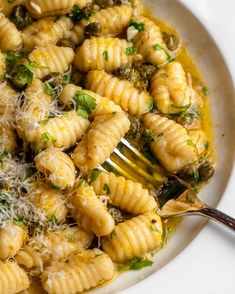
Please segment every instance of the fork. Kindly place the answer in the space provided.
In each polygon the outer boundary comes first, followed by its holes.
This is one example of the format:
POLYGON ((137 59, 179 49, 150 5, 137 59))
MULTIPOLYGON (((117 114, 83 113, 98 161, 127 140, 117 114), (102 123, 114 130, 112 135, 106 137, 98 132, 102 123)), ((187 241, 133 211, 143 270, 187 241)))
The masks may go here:
POLYGON ((158 203, 157 213, 163 218, 196 215, 202 216, 214 220, 232 230, 235 231, 235 219, 216 209, 206 204, 200 200, 192 186, 177 176, 168 172, 157 164, 153 164, 136 148, 131 145, 128 140, 122 138, 119 145, 119 148, 115 148, 111 156, 107 159, 103 165, 99 167, 102 170, 108 172, 112 171, 115 173, 135 181, 141 181, 146 188, 148 188, 155 197, 158 203))

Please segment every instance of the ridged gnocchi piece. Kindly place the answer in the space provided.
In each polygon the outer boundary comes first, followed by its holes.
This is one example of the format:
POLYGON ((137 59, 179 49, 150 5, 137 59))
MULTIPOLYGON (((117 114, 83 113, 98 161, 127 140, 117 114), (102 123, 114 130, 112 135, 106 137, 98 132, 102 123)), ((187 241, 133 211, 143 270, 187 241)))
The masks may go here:
POLYGON ((15 25, 7 18, 6 18, 4 14, 0 12, 0 49, 4 51, 8 50, 12 50, 16 49, 20 46, 22 42, 22 38, 20 33, 17 29, 15 25))
POLYGON ((5 73, 6 66, 5 62, 5 58, 3 54, 2 53, 1 51, 0 53, 0 82, 3 78, 5 73))
POLYGON ((136 23, 142 25, 143 29, 139 31, 132 25, 128 28, 127 35, 133 36, 132 41, 137 49, 138 53, 143 56, 144 61, 149 62, 157 66, 169 62, 171 59, 166 46, 162 38, 161 32, 159 28, 155 23, 155 22, 142 15, 139 15, 132 18, 132 23, 136 23))
POLYGON ((194 145, 197 150, 197 151, 199 155, 203 153, 207 148, 208 150, 208 141, 205 134, 203 130, 197 129, 192 129, 194 130, 189 130, 188 133, 191 138, 194 145))
POLYGON ((22 246, 26 238, 26 231, 24 227, 15 224, 10 222, 7 222, 1 227, 0 232, 0 259, 5 260, 3 259, 12 258, 15 256, 22 246))
POLYGON ((126 80, 121 80, 103 71, 95 70, 89 72, 86 79, 86 87, 102 96, 106 97, 112 100, 117 104, 121 106, 124 111, 128 112, 132 115, 140 116, 141 115, 148 112, 152 109, 153 103, 152 99, 147 91, 141 91, 134 87, 132 83, 126 80))
POLYGON ((73 163, 69 156, 65 153, 54 147, 51 147, 38 154, 35 158, 35 163, 37 170, 43 173, 47 176, 49 181, 55 186, 61 189, 64 189, 68 187, 73 187, 75 180, 75 168, 73 163))
POLYGON ((130 2, 133 8, 133 15, 136 16, 142 14, 144 14, 144 9, 145 11, 144 4, 143 5, 142 1, 138 0, 131 0, 128 2, 130 2))
POLYGON ((73 218, 75 219, 78 224, 80 224, 85 231, 93 232, 97 236, 104 236, 110 234, 114 228, 115 223, 112 217, 103 203, 99 200, 94 191, 92 187, 89 186, 87 182, 83 181, 78 188, 76 188, 72 196, 71 202, 74 208, 71 210, 73 218))
POLYGON ((17 136, 13 127, 6 124, 5 125, 0 123, 0 143, 1 141, 0 148, 0 154, 6 150, 10 152, 14 152, 17 148, 18 147, 17 140, 17 136))
POLYGON ((146 127, 152 131, 154 135, 154 140, 151 144, 151 148, 156 158, 160 161, 164 168, 173 173, 178 172, 180 169, 196 160, 197 158, 197 152, 192 141, 185 128, 180 125, 174 121, 156 114, 147 114, 144 119, 144 123, 146 127))
POLYGON ((74 5, 78 5, 80 9, 81 8, 82 8, 93 1, 89 0, 49 0, 51 1, 45 0, 28 0, 27 7, 30 12, 37 18, 45 16, 56 15, 66 14, 69 13, 74 5))
POLYGON ((4 15, 8 17, 12 10, 13 10, 14 6, 21 4, 25 4, 27 0, 15 0, 11 1, 7 0, 0 0, 0 10, 4 15))
POLYGON ((12 261, 6 261, 4 262, 0 261, 0 279, 1 293, 8 294, 14 294, 29 288, 29 279, 26 273, 23 269, 18 266, 18 264, 12 261))
POLYGON ((191 89, 187 83, 186 75, 182 66, 179 62, 172 62, 163 67, 152 77, 151 82, 151 95, 157 108, 161 113, 168 114, 172 114, 176 113, 181 112, 190 105, 192 93, 191 89))
POLYGON ((59 101, 70 109, 75 107, 74 106, 74 98, 76 93, 81 91, 84 93, 89 95, 95 99, 96 103, 97 104, 95 108, 91 113, 91 117, 94 118, 95 116, 116 112, 122 112, 121 108, 112 101, 104 97, 103 97, 92 91, 82 89, 82 88, 72 84, 68 84, 66 85, 65 85, 59 97, 59 101))
POLYGON ((74 52, 72 48, 66 47, 61 47, 49 44, 45 47, 40 47, 33 50, 29 55, 28 59, 33 62, 35 62, 38 66, 39 67, 35 70, 34 77, 36 79, 41 79, 51 73, 62 73, 68 70, 74 58, 74 52))
POLYGON ((101 284, 107 281, 112 279, 114 275, 115 269, 114 265, 109 256, 97 248, 92 250, 88 250, 80 255, 76 256, 67 263, 63 262, 58 262, 49 267, 43 272, 42 276, 42 280, 43 288, 50 294, 59 294, 63 293, 70 294, 80 293, 84 291, 84 290, 88 290, 101 284))
POLYGON ((91 70, 98 69, 103 69, 109 72, 113 71, 124 65, 132 63, 133 59, 133 55, 126 55, 126 49, 134 45, 130 42, 125 41, 127 40, 116 38, 93 37, 90 39, 86 39, 80 47, 77 52, 75 56, 74 63, 75 67, 79 69, 80 71, 87 72, 91 70))
POLYGON ((35 131, 34 145, 34 149, 37 150, 41 148, 45 148, 53 145, 54 147, 61 148, 69 148, 75 145, 80 138, 84 135, 88 128, 90 124, 89 120, 82 117, 74 110, 71 110, 62 115, 60 115, 50 119, 43 124, 43 126, 39 126, 35 131))
POLYGON ((29 239, 28 243, 19 251, 15 258, 18 264, 22 265, 28 268, 39 267, 37 268, 42 268, 49 265, 53 262, 68 258, 82 251, 88 247, 92 241, 94 234, 88 233, 77 227, 69 227, 62 230, 52 231, 45 234, 41 234, 29 239))
POLYGON ((49 116, 51 107, 53 102, 52 97, 46 94, 44 90, 44 84, 40 80, 36 79, 25 89, 24 95, 24 102, 22 106, 18 108, 16 116, 17 128, 18 133, 20 137, 29 142, 35 141, 35 133, 38 126, 39 128, 38 122, 44 120, 49 116))
POLYGON ((130 122, 127 117, 125 113, 121 112, 117 112, 112 114, 97 116, 92 123, 90 128, 83 140, 79 142, 77 146, 73 152, 71 156, 75 165, 82 171, 92 170, 102 163, 108 158, 130 127, 130 122))
POLYGON ((24 29, 22 33, 22 36, 25 49, 30 50, 34 49, 36 47, 43 47, 49 44, 55 44, 61 39, 66 37, 70 35, 68 31, 72 29, 73 24, 70 18, 65 16, 61 16, 58 20, 54 17, 47 17, 40 19, 36 22, 33 23, 24 29))
POLYGON ((131 6, 127 5, 120 5, 122 6, 107 7, 109 8, 99 10, 94 14, 87 20, 82 20, 76 25, 74 27, 71 32, 71 38, 75 44, 79 44, 83 42, 85 38, 84 33, 85 27, 94 22, 101 24, 101 30, 100 35, 105 36, 114 37, 122 33, 128 26, 130 22, 132 15, 133 11, 131 6))
POLYGON ((103 250, 110 256, 113 261, 119 262, 123 262, 134 258, 142 255, 148 252, 150 252, 159 248, 162 240, 162 225, 160 217, 154 212, 150 212, 145 214, 137 216, 131 219, 119 224, 115 226, 114 232, 109 236, 102 237, 101 242, 103 250))
POLYGON ((10 124, 14 122, 15 118, 14 118, 17 105, 17 101, 18 97, 17 92, 8 84, 6 82, 2 82, 1 84, 0 82, 0 123, 3 124, 10 124))
POLYGON ((156 209, 157 204, 153 197, 149 194, 148 190, 143 188, 141 184, 130 180, 125 179, 124 177, 118 176, 112 173, 101 172, 97 179, 91 183, 96 194, 99 195, 107 195, 111 201, 114 206, 116 206, 122 210, 136 215, 142 214, 156 209))
POLYGON ((64 221, 67 214, 67 209, 65 203, 65 199, 63 195, 60 191, 53 189, 48 185, 43 183, 38 182, 34 182, 36 183, 32 183, 29 187, 30 191, 29 195, 27 199, 38 209, 43 213, 44 213, 49 220, 53 219, 56 222, 60 222, 64 221))

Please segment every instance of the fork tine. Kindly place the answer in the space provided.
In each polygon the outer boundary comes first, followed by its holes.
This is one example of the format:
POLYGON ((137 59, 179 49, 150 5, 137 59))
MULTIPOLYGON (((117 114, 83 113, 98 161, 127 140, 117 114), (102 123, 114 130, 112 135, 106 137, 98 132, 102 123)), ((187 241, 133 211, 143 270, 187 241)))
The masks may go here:
MULTIPOLYGON (((106 164, 112 169, 110 170, 114 170, 119 174, 124 177, 135 181, 137 179, 135 179, 129 174, 120 167, 113 161, 109 158, 107 160, 106 158, 105 164, 106 164)), ((102 169, 109 172, 106 168, 105 170, 105 166, 103 163, 102 168, 102 169)))
POLYGON ((113 152, 113 153, 129 166, 129 167, 137 173, 143 178, 149 182, 155 185, 157 184, 158 185, 163 182, 162 179, 158 179, 149 174, 145 171, 139 166, 134 163, 134 162, 129 159, 116 148, 115 148, 113 152))
POLYGON ((122 138, 120 142, 123 146, 124 146, 130 151, 134 154, 135 154, 138 159, 139 159, 149 167, 152 169, 156 170, 158 172, 162 175, 166 175, 166 171, 163 168, 156 164, 152 164, 150 160, 149 160, 136 148, 131 145, 126 139, 122 138))

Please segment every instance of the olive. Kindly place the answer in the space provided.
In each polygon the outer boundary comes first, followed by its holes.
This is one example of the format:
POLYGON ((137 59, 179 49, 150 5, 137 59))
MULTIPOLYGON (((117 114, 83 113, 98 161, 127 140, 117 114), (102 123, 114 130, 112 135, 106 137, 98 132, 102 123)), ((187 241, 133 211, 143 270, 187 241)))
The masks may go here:
POLYGON ((64 38, 60 40, 59 40, 56 45, 62 47, 69 47, 73 49, 77 48, 76 47, 76 46, 70 38, 64 38))
POLYGON ((85 27, 85 33, 84 31, 85 36, 89 37, 92 36, 96 36, 96 37, 100 36, 102 28, 101 24, 98 22, 95 22, 91 23, 85 27))
POLYGON ((31 16, 25 6, 21 5, 16 5, 11 12, 9 17, 12 22, 14 22, 17 27, 17 28, 21 30, 29 25, 33 22, 33 20, 31 16))

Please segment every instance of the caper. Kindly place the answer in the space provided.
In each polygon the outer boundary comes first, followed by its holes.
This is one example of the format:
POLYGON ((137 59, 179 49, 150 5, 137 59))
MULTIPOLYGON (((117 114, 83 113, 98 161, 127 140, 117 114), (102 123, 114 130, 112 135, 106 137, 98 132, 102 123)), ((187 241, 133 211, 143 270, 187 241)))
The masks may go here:
POLYGON ((73 49, 77 48, 76 47, 76 46, 70 38, 64 38, 60 40, 59 40, 56 45, 62 47, 69 47, 73 49))
POLYGON ((163 39, 166 44, 167 48, 171 51, 176 51, 174 50, 178 49, 180 41, 178 37, 175 35, 174 34, 170 34, 164 33, 163 35, 163 39))
POLYGON ((22 30, 23 29, 29 25, 33 22, 33 20, 31 16, 25 6, 21 5, 16 5, 11 12, 9 17, 12 22, 14 22, 18 29, 22 30))
POLYGON ((89 37, 92 36, 96 36, 96 37, 100 36, 102 28, 101 24, 98 22, 95 22, 91 23, 85 27, 85 33, 84 31, 85 36, 89 37))
POLYGON ((210 162, 206 160, 206 161, 203 162, 199 167, 198 171, 200 178, 201 181, 206 181, 208 180, 214 175, 215 171, 214 167, 212 166, 210 162))
POLYGON ((93 15, 95 11, 93 5, 89 4, 88 4, 83 8, 82 12, 83 14, 83 18, 87 19, 92 15, 93 15))
POLYGON ((100 7, 100 8, 104 9, 105 8, 110 7, 114 5, 114 1, 112 0, 95 0, 95 4, 99 5, 100 7))

